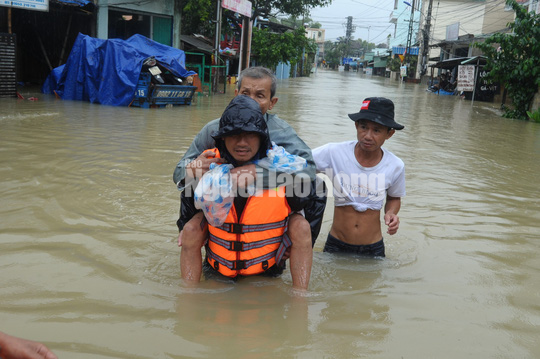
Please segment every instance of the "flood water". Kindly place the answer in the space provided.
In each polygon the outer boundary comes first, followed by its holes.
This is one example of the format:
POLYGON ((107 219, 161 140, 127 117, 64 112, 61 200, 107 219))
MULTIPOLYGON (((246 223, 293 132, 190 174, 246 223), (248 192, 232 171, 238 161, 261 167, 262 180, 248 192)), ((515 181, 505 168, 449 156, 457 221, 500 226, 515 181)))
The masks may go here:
POLYGON ((403 198, 398 234, 385 237, 387 257, 383 260, 345 258, 321 252, 333 215, 331 198, 322 230, 316 243, 310 288, 306 296, 291 292, 291 276, 288 270, 279 278, 248 278, 232 284, 206 280, 194 289, 184 285, 180 277, 176 222, 180 196, 171 179, 174 167, 201 126, 220 115, 233 95, 232 87, 224 95, 197 98, 192 106, 158 109, 119 108, 63 100, 22 89, 23 95, 39 97, 38 101, 0 99, 0 330, 46 343, 61 358, 529 358, 540 358, 538 339, 540 323, 540 186, 540 125, 501 118, 496 105, 425 93, 425 86, 358 74, 321 71, 309 77, 279 81, 278 102, 273 111, 291 124, 310 147, 355 138, 354 124, 346 115, 359 110, 363 97, 386 96, 396 103, 396 120, 405 125, 384 146, 403 159, 406 166, 407 196, 403 198))

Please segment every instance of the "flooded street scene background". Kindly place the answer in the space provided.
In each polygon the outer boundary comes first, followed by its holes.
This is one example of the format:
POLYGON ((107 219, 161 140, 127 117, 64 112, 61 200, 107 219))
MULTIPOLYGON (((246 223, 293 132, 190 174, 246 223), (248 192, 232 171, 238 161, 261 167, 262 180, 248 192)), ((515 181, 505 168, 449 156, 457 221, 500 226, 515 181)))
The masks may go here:
POLYGON ((426 85, 405 83, 356 73, 319 70, 310 77, 278 81, 278 103, 271 112, 289 122, 311 149, 326 143, 356 139, 355 127, 346 114, 359 111, 363 98, 380 95, 395 101, 396 121, 406 126, 384 144, 405 162, 407 194, 402 200, 399 233, 385 236, 386 258, 381 260, 351 258, 321 252, 333 217, 333 199, 329 198, 322 229, 314 248, 314 259, 309 291, 302 296, 291 289, 292 280, 288 268, 280 278, 250 277, 231 284, 206 279, 192 289, 180 280, 177 220, 180 194, 171 179, 174 168, 203 124, 219 117, 234 94, 233 84, 221 95, 196 97, 192 106, 150 109, 105 106, 83 102, 57 100, 52 96, 22 91, 25 96, 39 97, 37 101, 0 98, 0 330, 45 343, 61 358, 432 358, 539 358, 538 330, 540 323, 540 191, 537 179, 540 172, 540 124, 501 118, 497 103, 473 102, 426 92, 426 85))

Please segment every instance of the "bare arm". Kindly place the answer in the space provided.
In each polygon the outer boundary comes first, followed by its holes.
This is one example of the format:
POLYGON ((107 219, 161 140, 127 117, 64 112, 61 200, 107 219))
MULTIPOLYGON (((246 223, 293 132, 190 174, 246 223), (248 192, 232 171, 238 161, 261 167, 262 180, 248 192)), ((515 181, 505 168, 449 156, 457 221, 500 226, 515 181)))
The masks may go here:
POLYGON ((385 223, 388 227, 387 233, 392 235, 398 232, 399 226, 399 220, 398 213, 400 209, 401 205, 401 198, 395 197, 387 196, 385 207, 384 211, 385 211, 384 219, 385 223))

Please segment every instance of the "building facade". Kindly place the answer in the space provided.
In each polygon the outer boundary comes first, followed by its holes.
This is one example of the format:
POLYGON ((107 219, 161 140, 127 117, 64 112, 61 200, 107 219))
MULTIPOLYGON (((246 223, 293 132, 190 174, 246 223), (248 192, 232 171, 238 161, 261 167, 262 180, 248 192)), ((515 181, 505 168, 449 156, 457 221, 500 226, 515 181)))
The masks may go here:
POLYGON ((79 33, 103 39, 117 38, 126 39, 135 34, 140 34, 166 45, 180 48, 180 6, 173 0, 136 1, 114 0, 48 0, 48 10, 40 11, 0 6, 0 33, 13 34, 16 38, 17 66, 16 64, 17 82, 42 83, 52 69, 66 62, 76 37, 79 33))
POLYGON ((436 62, 454 58, 476 56, 481 54, 480 50, 472 46, 473 43, 483 39, 497 32, 508 32, 507 23, 514 21, 514 13, 511 7, 507 6, 505 0, 496 0, 492 1, 486 0, 473 1, 465 0, 424 0, 421 8, 420 27, 421 31, 420 52, 418 59, 417 71, 416 75, 419 79, 428 65, 436 62))
POLYGON ((407 1, 395 0, 394 8, 390 16, 390 21, 393 25, 393 32, 390 41, 390 47, 406 47, 410 36, 410 45, 412 46, 419 41, 419 23, 420 19, 422 0, 411 0, 407 1))
POLYGON ((129 2, 122 0, 97 0, 96 21, 97 28, 96 37, 103 39, 116 38, 126 39, 135 34, 140 34, 159 42, 169 46, 179 45, 178 32, 174 31, 175 17, 179 24, 180 13, 175 12, 174 0, 159 0, 139 2, 129 2))
POLYGON ((324 59, 324 51, 325 33, 325 29, 311 28, 306 28, 306 37, 315 41, 318 47, 318 55, 316 55, 317 62, 321 64, 324 59))

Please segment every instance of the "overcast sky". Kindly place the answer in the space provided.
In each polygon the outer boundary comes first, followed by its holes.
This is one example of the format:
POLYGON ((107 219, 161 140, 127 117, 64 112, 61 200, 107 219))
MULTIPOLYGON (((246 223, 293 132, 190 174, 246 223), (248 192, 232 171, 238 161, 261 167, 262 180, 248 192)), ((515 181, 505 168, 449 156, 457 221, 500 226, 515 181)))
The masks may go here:
POLYGON ((353 25, 357 26, 351 37, 356 39, 368 40, 376 44, 382 43, 386 43, 388 34, 392 34, 394 25, 389 23, 390 18, 394 5, 394 0, 333 0, 331 5, 327 7, 312 9, 310 17, 315 21, 320 23, 325 30, 325 40, 333 41, 340 37, 345 37, 346 33, 347 16, 353 16, 353 25))

